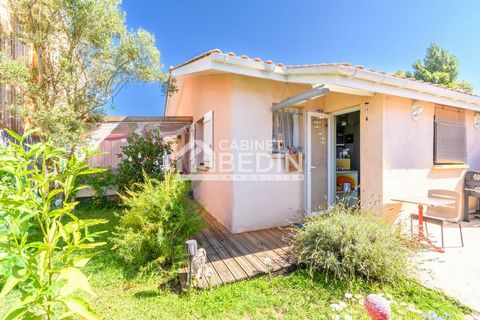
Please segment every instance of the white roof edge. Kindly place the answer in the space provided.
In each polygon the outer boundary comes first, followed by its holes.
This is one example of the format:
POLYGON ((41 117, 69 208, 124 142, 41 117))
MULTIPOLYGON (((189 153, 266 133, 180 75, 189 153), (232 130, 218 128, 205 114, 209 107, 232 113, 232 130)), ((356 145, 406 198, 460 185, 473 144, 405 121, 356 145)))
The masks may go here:
POLYGON ((328 65, 308 66, 296 68, 288 68, 281 66, 225 54, 213 53, 198 60, 180 67, 172 71, 172 76, 180 76, 208 70, 214 70, 237 74, 285 82, 312 84, 319 84, 319 80, 325 77, 335 77, 338 85, 375 92, 389 94, 458 107, 471 110, 480 111, 480 97, 440 87, 430 84, 398 77, 391 75, 345 65, 328 65), (353 84, 358 81, 358 86, 353 84))

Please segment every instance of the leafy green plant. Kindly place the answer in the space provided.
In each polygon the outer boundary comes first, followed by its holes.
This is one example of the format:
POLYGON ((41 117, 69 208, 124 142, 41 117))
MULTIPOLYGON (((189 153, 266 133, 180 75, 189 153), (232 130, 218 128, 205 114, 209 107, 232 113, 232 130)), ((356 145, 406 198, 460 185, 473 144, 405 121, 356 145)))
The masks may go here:
POLYGON ((127 144, 122 147, 122 160, 119 165, 117 183, 120 191, 127 189, 133 189, 138 182, 144 182, 144 172, 150 177, 159 180, 163 180, 164 176, 164 157, 171 152, 171 143, 165 142, 158 129, 147 130, 146 135, 140 135, 134 132, 130 133, 127 139, 127 144))
POLYGON ((408 269, 408 264, 407 260, 409 249, 406 243, 397 232, 393 231, 381 220, 368 212, 364 212, 357 208, 351 208, 341 204, 337 204, 330 209, 327 214, 314 216, 306 221, 303 228, 298 230, 292 238, 292 250, 294 258, 297 262, 306 265, 311 275, 318 273, 324 273, 326 277, 332 276, 334 280, 352 280, 356 278, 362 278, 368 281, 392 281, 405 274, 408 269))
MULTIPOLYGON (((306 269, 300 267, 288 275, 274 277, 260 276, 207 290, 191 291, 180 297, 167 282, 164 271, 141 276, 133 266, 128 266, 111 250, 106 250, 89 261, 83 272, 88 275, 91 284, 98 296, 89 298, 95 311, 102 315, 103 319, 135 320, 140 319, 261 319, 335 319, 336 313, 331 306, 345 301, 349 306, 341 311, 350 314, 340 319, 368 319, 363 306, 358 301, 371 293, 383 293, 387 299, 390 293, 397 304, 392 304, 392 319, 423 319, 422 315, 406 310, 413 306, 425 313, 434 312, 447 319, 465 319, 472 311, 455 300, 437 291, 428 289, 411 279, 403 279, 390 284, 368 283, 359 279, 353 283, 325 281, 323 273, 311 279, 306 269), (346 292, 354 295, 350 299, 346 298, 346 292)), ((103 218, 109 220, 107 224, 93 227, 97 229, 113 231, 118 222, 119 208, 110 207, 98 209, 85 205, 77 207, 76 213, 86 218, 103 218)), ((13 302, 8 298, 0 301, 0 320, 13 302)), ((101 236, 107 240, 109 232, 101 236)), ((210 272, 206 269, 205 276, 210 272)))
POLYGON ((90 227, 107 222, 101 219, 80 219, 73 213, 77 203, 72 200, 72 195, 78 190, 75 186, 76 179, 80 176, 98 172, 98 169, 89 169, 84 159, 74 155, 68 156, 64 149, 55 148, 48 142, 28 145, 24 142, 28 134, 21 137, 12 132, 8 132, 18 143, 11 143, 0 152, 0 172, 11 182, 0 187, 0 264, 3 270, 1 277, 4 283, 0 298, 10 294, 17 297, 15 304, 5 317, 6 319, 21 318, 47 319, 68 317, 75 314, 87 319, 97 318, 94 313, 83 299, 76 295, 78 290, 94 295, 86 277, 81 270, 94 254, 85 254, 85 250, 96 248, 104 243, 94 242, 100 232, 93 233, 89 231, 90 227))
POLYGON ((117 184, 117 177, 116 173, 109 169, 105 169, 104 171, 98 172, 94 174, 88 175, 84 175, 78 178, 77 185, 87 186, 91 188, 94 192, 93 199, 93 204, 97 207, 103 207, 113 205, 117 205, 117 199, 109 198, 107 192, 117 184))
POLYGON ((143 183, 138 184, 137 190, 127 190, 126 195, 121 196, 126 209, 120 220, 120 223, 112 240, 119 256, 127 263, 143 267, 153 264, 166 267, 179 263, 185 254, 184 244, 186 240, 200 230, 202 226, 202 216, 188 197, 190 186, 188 182, 181 179, 174 173, 167 173, 164 180, 160 181, 150 178, 145 174, 143 183))

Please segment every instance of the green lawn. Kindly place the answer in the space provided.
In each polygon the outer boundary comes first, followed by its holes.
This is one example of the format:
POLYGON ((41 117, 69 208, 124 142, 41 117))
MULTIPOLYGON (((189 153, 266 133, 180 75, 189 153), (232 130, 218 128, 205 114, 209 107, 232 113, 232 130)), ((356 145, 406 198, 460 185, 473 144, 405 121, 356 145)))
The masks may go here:
MULTIPOLYGON (((194 291, 179 295, 167 289, 158 289, 164 278, 156 273, 139 273, 124 265, 107 246, 103 252, 90 261, 85 270, 98 297, 89 299, 93 308, 99 315, 101 319, 242 319, 367 319, 362 303, 365 295, 372 293, 380 293, 390 300, 395 301, 392 305, 395 319, 424 319, 422 313, 434 312, 445 319, 463 319, 469 309, 442 294, 427 289, 408 279, 395 285, 382 287, 358 282, 349 286, 344 283, 330 284, 320 277, 312 281, 304 270, 299 269, 286 276, 262 277, 235 283, 208 290, 194 291), (353 297, 347 298, 345 293, 353 293, 353 297)), ((109 224, 100 227, 112 231, 118 218, 113 214, 120 209, 95 209, 84 207, 79 211, 79 216, 85 218, 100 217, 110 219, 109 224)), ((1 301, 0 317, 8 308, 8 299, 6 303, 1 301)), ((107 239, 110 234, 104 234, 107 239)))
MULTIPOLYGON (((263 319, 327 319, 334 318, 335 314, 341 314, 340 319, 348 319, 348 314, 354 319, 367 319, 363 307, 355 297, 349 299, 345 297, 346 292, 364 296, 370 293, 382 293, 389 299, 395 301, 393 308, 397 319, 424 319, 416 310, 426 313, 432 311, 445 318, 462 319, 464 314, 470 312, 467 308, 440 293, 426 289, 412 281, 406 280, 393 286, 380 287, 373 285, 368 286, 360 282, 348 287, 344 283, 328 284, 321 278, 311 280, 304 270, 298 270, 286 276, 279 276, 269 280, 267 276, 202 291, 192 291, 186 294, 178 295, 168 290, 159 290, 158 286, 164 277, 148 274, 139 275, 122 264, 109 249, 91 261, 86 270, 92 285, 98 295, 98 299, 92 299, 93 307, 103 319, 263 319), (348 305, 335 313, 335 304, 342 306, 342 301, 348 305)), ((111 230, 114 226, 117 219, 114 215, 114 209, 93 210, 82 209, 79 214, 83 217, 101 217, 111 220, 107 228, 111 230)))

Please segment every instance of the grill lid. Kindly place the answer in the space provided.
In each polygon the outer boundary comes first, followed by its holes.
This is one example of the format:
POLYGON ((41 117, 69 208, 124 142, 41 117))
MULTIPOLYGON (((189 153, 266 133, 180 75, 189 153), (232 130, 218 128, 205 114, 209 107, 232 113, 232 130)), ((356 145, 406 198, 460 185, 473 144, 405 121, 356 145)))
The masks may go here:
POLYGON ((468 171, 465 175, 465 181, 464 188, 465 190, 474 191, 480 193, 480 171, 468 171))

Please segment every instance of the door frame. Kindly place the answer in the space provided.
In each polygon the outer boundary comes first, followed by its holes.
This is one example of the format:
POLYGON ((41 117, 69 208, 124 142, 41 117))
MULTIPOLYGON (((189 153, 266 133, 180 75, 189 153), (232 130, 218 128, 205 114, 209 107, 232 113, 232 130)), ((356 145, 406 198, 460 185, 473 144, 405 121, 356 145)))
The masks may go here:
MULTIPOLYGON (((333 136, 333 143, 331 147, 332 148, 331 155, 334 155, 332 160, 335 165, 332 169, 333 175, 333 187, 336 187, 336 133, 337 124, 336 120, 336 116, 338 116, 355 112, 361 112, 361 105, 354 105, 354 106, 338 110, 331 113, 332 118, 333 136)), ((361 139, 363 127, 362 122, 360 117, 360 137, 361 139)), ((336 201, 336 193, 334 188, 333 195, 333 205, 336 201)), ((360 154, 360 167, 362 162, 362 154, 359 150, 360 154)), ((358 177, 360 182, 361 169, 359 167, 359 173, 358 177)), ((359 197, 361 192, 359 191, 359 197)))
POLYGON ((335 178, 334 165, 335 161, 334 138, 334 117, 333 115, 321 112, 312 112, 306 111, 305 118, 306 163, 305 170, 306 168, 305 177, 305 215, 308 217, 316 213, 323 213, 321 212, 313 212, 311 206, 311 154, 312 149, 311 146, 311 118, 316 117, 320 119, 327 119, 328 126, 327 157, 327 179, 328 183, 327 188, 327 205, 329 206, 333 204, 335 199, 335 178))

